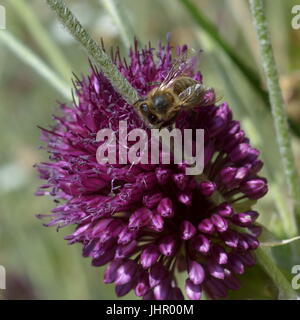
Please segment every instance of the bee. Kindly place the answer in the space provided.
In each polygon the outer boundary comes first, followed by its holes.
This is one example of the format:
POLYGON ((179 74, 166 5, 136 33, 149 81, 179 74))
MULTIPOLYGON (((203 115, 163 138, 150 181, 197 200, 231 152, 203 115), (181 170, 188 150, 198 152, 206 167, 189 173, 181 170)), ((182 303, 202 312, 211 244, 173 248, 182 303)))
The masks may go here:
POLYGON ((177 58, 163 81, 149 92, 146 97, 142 98, 135 102, 134 106, 141 117, 150 128, 156 128, 160 129, 166 127, 170 127, 175 124, 176 118, 180 110, 191 110, 196 107, 213 105, 216 101, 214 89, 208 87, 186 75, 187 71, 192 67, 195 61, 195 55, 186 50, 177 58))

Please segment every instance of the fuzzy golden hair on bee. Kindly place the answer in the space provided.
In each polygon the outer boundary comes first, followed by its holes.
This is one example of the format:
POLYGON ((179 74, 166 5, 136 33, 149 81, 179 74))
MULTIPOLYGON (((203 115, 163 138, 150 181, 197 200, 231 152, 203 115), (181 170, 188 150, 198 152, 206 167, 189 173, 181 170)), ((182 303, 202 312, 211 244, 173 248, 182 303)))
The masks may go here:
POLYGON ((215 93, 213 88, 208 88, 198 81, 186 75, 185 72, 192 60, 188 60, 187 52, 184 55, 178 58, 165 78, 160 84, 149 92, 146 97, 139 100, 134 105, 140 115, 150 128, 161 128, 172 125, 176 121, 176 117, 180 110, 188 110, 200 106, 204 106, 213 105, 216 101, 215 93))

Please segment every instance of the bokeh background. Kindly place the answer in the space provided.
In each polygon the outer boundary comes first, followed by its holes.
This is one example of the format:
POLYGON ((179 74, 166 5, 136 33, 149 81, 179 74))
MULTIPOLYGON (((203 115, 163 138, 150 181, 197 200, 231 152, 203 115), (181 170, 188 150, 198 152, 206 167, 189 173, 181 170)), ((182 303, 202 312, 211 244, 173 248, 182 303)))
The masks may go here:
MULTIPOLYGON (((62 238, 73 230, 68 227, 57 232, 55 228, 44 228, 35 215, 41 213, 49 213, 54 204, 50 199, 35 197, 34 193, 39 183, 33 164, 47 159, 46 151, 40 149, 39 130, 37 126, 47 127, 52 124, 52 115, 57 112, 58 101, 68 101, 67 97, 63 95, 35 68, 27 62, 25 52, 20 49, 11 50, 12 42, 16 40, 32 51, 66 84, 64 92, 71 92, 73 72, 79 76, 88 72, 89 66, 86 54, 62 27, 44 1, 38 0, 1 0, 0 4, 6 7, 7 28, 0 31, 14 37, 10 44, 0 36, 0 261, 0 265, 5 266, 7 273, 7 290, 0 290, 0 298, 5 299, 115 299, 114 286, 102 284, 102 269, 91 267, 90 260, 82 257, 80 245, 69 246, 62 238)), ((255 147, 261 150, 265 166, 263 174, 269 179, 270 191, 256 206, 261 213, 260 222, 267 226, 278 238, 286 238, 289 234, 289 228, 282 217, 291 210, 277 146, 270 112, 261 96, 220 45, 215 41, 207 28, 199 26, 180 0, 114 0, 125 29, 120 29, 115 17, 101 0, 70 0, 65 1, 96 40, 103 38, 107 48, 120 46, 122 54, 126 56, 126 34, 132 43, 134 35, 143 46, 149 42, 155 47, 159 40, 166 41, 166 34, 170 31, 172 44, 187 44, 193 48, 203 50, 199 67, 203 74, 205 83, 216 88, 219 95, 228 102, 255 147)), ((298 2, 291 0, 266 0, 266 6, 281 83, 286 103, 286 111, 297 129, 300 125, 300 85, 300 30, 293 30, 291 26, 291 8, 298 2)), ((200 12, 216 26, 222 40, 227 42, 239 58, 258 75, 260 81, 256 83, 258 88, 264 88, 259 52, 247 0, 193 0, 200 12)), ((240 297, 247 299, 274 299, 274 288, 260 267, 250 269, 243 281, 244 292, 240 292, 240 297)), ((293 246, 287 246, 273 250, 281 270, 289 277, 292 264, 300 263, 300 257, 293 246)), ((293 134, 292 141, 298 166, 300 170, 300 139, 293 134)), ((133 299, 133 295, 129 294, 123 299, 133 299)), ((235 299, 237 295, 233 293, 228 298, 235 299)))

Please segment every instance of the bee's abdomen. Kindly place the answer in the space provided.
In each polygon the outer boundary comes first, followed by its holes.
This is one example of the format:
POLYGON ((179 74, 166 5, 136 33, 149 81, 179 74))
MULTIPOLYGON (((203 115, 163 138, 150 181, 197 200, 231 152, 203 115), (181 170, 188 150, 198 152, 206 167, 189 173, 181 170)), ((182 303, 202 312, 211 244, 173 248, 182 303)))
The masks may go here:
POLYGON ((189 77, 180 77, 176 79, 175 79, 173 83, 173 89, 174 93, 178 95, 184 91, 186 89, 198 83, 197 81, 189 77))

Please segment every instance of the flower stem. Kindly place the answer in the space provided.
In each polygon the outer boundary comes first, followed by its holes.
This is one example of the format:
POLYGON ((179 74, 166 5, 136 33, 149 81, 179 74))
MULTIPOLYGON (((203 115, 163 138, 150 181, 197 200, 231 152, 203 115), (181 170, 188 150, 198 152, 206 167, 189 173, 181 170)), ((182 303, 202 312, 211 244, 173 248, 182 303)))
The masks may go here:
POLYGON ((30 33, 42 50, 45 56, 55 69, 57 73, 61 75, 67 82, 71 82, 72 73, 72 69, 68 62, 65 58, 62 53, 56 45, 51 39, 46 31, 40 22, 37 16, 34 12, 30 6, 27 1, 21 0, 11 0, 10 3, 18 15, 24 22, 30 33))
POLYGON ((10 33, 7 31, 0 31, 0 41, 4 44, 15 54, 22 60, 30 66, 39 74, 44 78, 57 90, 68 100, 72 100, 71 90, 68 84, 61 80, 57 74, 50 69, 45 63, 28 48, 10 33))
POLYGON ((115 90, 123 97, 126 102, 130 104, 134 104, 139 98, 139 97, 136 91, 126 79, 121 75, 116 66, 111 59, 97 43, 91 37, 88 33, 82 26, 78 20, 69 9, 65 5, 64 1, 60 0, 47 0, 47 2, 53 11, 55 11, 60 20, 77 41, 79 41, 86 50, 89 55, 95 62, 99 67, 103 73, 111 83, 115 90))
POLYGON ((256 256, 260 264, 271 278, 276 286, 279 292, 278 299, 281 300, 297 300, 297 296, 296 292, 292 289, 291 283, 287 280, 283 274, 278 268, 274 262, 270 254, 270 250, 265 248, 260 247, 254 252, 256 252, 256 256))
MULTIPOLYGON (((285 112, 284 111, 284 104, 282 94, 279 83, 277 70, 272 47, 270 35, 268 29, 268 25, 264 11, 263 0, 249 0, 254 23, 260 48, 264 71, 267 81, 270 101, 279 150, 282 158, 283 167, 289 189, 289 194, 293 202, 294 208, 294 214, 300 215, 300 190, 299 179, 296 168, 290 140, 289 129, 285 112)), ((291 216, 286 216, 285 219, 292 219, 289 224, 295 224, 295 215, 291 216)), ((296 234, 290 234, 291 237, 296 234)))

